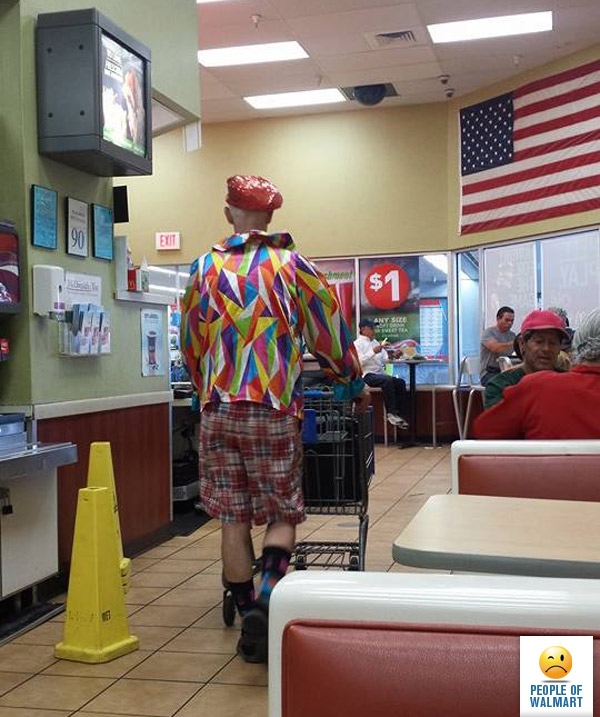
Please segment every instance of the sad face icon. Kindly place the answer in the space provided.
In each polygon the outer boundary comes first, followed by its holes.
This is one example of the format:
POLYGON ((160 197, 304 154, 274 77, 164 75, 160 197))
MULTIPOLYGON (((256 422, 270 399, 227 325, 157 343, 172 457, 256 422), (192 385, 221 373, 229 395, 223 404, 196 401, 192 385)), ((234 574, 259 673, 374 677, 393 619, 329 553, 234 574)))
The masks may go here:
POLYGON ((566 676, 572 670, 572 657, 569 651, 565 648, 561 646, 552 646, 546 648, 541 654, 539 660, 540 668, 544 675, 553 679, 560 679, 566 676))

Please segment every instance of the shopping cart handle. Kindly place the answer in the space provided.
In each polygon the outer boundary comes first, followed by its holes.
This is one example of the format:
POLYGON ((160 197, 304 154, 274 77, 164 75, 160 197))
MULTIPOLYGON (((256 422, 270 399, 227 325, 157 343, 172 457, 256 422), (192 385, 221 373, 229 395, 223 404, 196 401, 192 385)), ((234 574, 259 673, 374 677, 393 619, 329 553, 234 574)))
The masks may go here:
POLYGON ((307 389, 303 393, 304 397, 312 398, 329 397, 332 395, 332 391, 328 390, 307 389))

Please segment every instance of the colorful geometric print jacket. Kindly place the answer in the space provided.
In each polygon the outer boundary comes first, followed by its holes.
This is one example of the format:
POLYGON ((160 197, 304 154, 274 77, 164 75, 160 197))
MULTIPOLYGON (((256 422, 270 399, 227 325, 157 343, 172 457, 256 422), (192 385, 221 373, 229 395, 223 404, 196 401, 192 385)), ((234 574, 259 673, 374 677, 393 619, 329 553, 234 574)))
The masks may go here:
POLYGON ((297 416, 301 416, 302 402, 301 372, 302 364, 302 337, 328 377, 337 383, 336 398, 351 399, 363 390, 360 367, 349 329, 342 316, 334 291, 314 265, 295 250, 292 238, 288 233, 253 232, 233 235, 196 260, 191 266, 190 277, 184 297, 181 327, 181 342, 183 357, 199 395, 201 406, 214 402, 252 401, 297 416))

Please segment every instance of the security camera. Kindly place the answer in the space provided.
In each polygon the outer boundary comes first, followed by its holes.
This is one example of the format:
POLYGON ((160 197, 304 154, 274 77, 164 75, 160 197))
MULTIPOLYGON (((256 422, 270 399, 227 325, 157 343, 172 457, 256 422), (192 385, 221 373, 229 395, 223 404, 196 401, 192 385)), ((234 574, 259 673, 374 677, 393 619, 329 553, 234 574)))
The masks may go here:
POLYGON ((455 93, 455 89, 453 88, 446 88, 444 91, 445 96, 449 99, 453 97, 455 93))
POLYGON ((451 77, 447 74, 443 74, 438 77, 439 80, 442 85, 446 85, 448 82, 450 78, 451 77))

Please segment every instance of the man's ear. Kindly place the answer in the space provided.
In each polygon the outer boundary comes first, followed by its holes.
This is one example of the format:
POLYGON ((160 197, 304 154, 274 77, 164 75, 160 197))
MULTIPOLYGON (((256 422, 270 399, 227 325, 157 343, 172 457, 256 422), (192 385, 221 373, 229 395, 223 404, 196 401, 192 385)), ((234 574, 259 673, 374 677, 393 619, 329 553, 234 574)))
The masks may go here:
POLYGON ((233 225, 234 223, 233 217, 231 212, 229 206, 225 206, 224 209, 224 213, 227 220, 229 224, 233 225))

